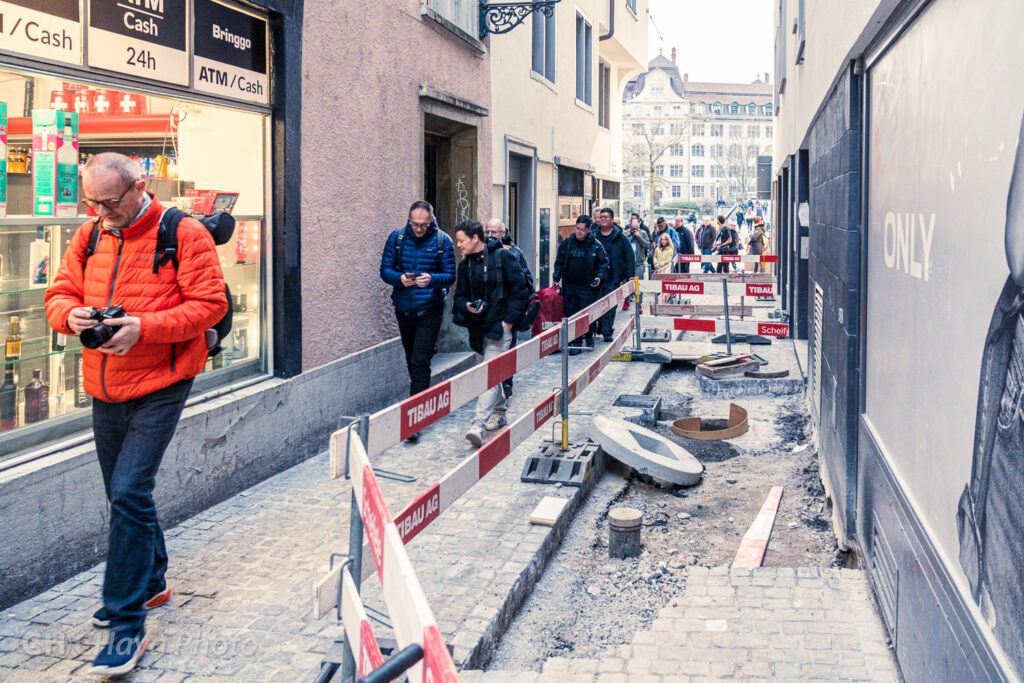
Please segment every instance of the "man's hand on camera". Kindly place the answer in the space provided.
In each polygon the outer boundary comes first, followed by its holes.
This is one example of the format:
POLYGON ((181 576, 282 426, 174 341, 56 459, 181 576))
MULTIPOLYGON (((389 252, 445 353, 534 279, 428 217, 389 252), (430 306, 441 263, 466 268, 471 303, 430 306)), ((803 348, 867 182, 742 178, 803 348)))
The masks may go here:
POLYGON ((90 317, 92 313, 93 309, 89 307, 79 307, 73 309, 69 314, 67 320, 67 325, 75 334, 79 334, 83 331, 92 328, 98 323, 90 317))
POLYGON ((432 279, 430 273, 423 273, 415 279, 415 284, 422 288, 428 287, 430 284, 432 279))
POLYGON ((119 328, 111 339, 98 349, 103 352, 116 355, 124 355, 138 342, 141 331, 141 320, 137 317, 128 316, 120 318, 111 318, 104 322, 111 327, 119 328))

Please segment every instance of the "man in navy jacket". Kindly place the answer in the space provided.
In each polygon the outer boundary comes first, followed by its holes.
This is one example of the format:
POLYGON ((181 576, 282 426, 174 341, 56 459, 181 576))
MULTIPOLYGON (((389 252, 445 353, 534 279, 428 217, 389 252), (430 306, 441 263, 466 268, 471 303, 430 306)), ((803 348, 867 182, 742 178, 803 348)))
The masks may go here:
MULTIPOLYGON (((422 199, 411 204, 407 225, 389 234, 383 251, 380 268, 381 279, 393 287, 392 297, 410 379, 410 397, 430 387, 431 361, 435 352, 448 290, 454 284, 456 271, 454 245, 450 237, 439 229, 435 219, 432 206, 422 199)), ((417 434, 407 439, 414 443, 419 439, 417 434)))

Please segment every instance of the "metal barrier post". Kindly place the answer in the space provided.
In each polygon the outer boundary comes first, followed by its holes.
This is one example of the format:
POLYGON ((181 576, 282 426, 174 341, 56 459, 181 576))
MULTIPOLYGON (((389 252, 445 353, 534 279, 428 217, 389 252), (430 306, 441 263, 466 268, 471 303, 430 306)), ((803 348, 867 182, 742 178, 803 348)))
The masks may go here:
MULTIPOLYGON (((349 571, 358 592, 360 590, 362 562, 362 545, 364 533, 364 527, 354 489, 351 496, 350 523, 350 531, 348 555, 350 563, 349 571)), ((344 648, 342 666, 342 683, 352 683, 356 680, 357 671, 352 642, 345 641, 348 646, 344 648)), ((357 432, 365 449, 368 443, 369 416, 365 414, 359 417, 357 432)))
POLYGON ((634 339, 634 349, 639 352, 641 348, 642 341, 641 324, 641 297, 640 278, 635 276, 634 281, 635 288, 634 297, 635 310, 634 313, 635 324, 634 339))
POLYGON ((568 318, 563 318, 560 333, 560 345, 562 352, 562 391, 560 400, 561 422, 562 433, 561 448, 562 451, 567 451, 569 447, 569 425, 568 421, 569 417, 568 409, 569 403, 568 391, 569 371, 569 322, 568 318))
POLYGON ((730 321, 728 297, 728 279, 724 277, 722 281, 723 287, 724 306, 725 318, 725 327, 727 347, 727 351, 728 355, 732 356, 732 340, 730 326, 730 321))

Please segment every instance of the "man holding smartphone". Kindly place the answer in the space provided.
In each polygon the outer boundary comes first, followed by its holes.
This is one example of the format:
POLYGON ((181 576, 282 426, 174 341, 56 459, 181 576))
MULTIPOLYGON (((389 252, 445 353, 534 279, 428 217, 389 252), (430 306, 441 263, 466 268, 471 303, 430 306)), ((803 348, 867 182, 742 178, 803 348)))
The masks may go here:
MULTIPOLYGON (((392 297, 410 379, 410 397, 430 387, 432 358, 435 353, 448 289, 454 284, 456 270, 453 240, 438 227, 431 204, 422 199, 411 204, 407 224, 402 228, 392 231, 385 244, 380 265, 380 278, 393 287, 392 297)), ((406 440, 410 443, 417 443, 419 435, 415 433, 406 440)))

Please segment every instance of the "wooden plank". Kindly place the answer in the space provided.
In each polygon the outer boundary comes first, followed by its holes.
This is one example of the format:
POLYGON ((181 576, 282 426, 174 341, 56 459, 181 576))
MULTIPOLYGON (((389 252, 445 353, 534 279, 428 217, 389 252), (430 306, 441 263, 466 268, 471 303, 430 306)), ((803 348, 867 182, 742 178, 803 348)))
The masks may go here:
POLYGON ((545 526, 553 526, 569 501, 565 498, 545 496, 529 516, 530 523, 545 526))
POLYGON ((343 562, 339 562, 314 585, 314 594, 313 619, 318 620, 336 610, 340 597, 339 592, 339 581, 343 562))
POLYGON ((765 555, 783 492, 783 487, 775 486, 771 490, 759 513, 741 541, 732 565, 732 568, 753 569, 761 566, 765 555))

